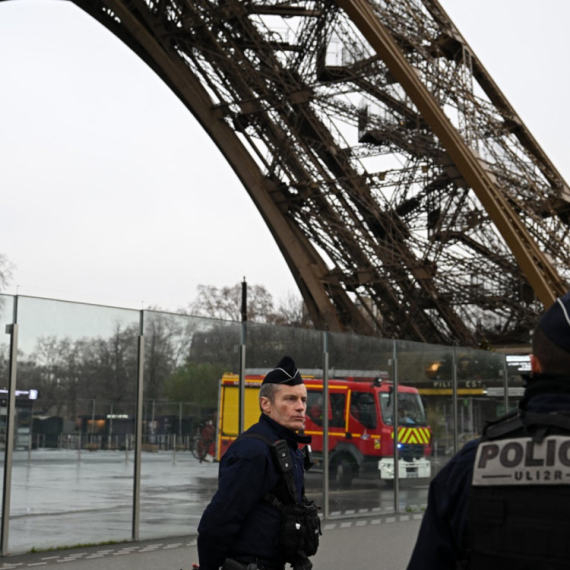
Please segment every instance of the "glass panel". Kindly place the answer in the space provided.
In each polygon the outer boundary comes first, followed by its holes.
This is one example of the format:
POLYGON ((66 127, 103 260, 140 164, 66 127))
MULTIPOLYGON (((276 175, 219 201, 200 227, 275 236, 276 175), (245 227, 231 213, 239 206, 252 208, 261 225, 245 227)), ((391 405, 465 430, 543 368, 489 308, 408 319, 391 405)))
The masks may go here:
MULTIPOLYGON (((524 393, 524 387, 525 381, 522 375, 528 375, 531 371, 530 356, 529 352, 524 354, 500 354, 496 357, 501 357, 505 359, 503 364, 508 380, 508 410, 504 403, 498 405, 496 412, 498 416, 502 415, 508 411, 516 409, 524 393)), ((495 390, 487 389, 488 395, 495 397, 499 395, 501 391, 497 390, 495 395, 495 390)))
MULTIPOLYGON (((456 348, 458 388, 458 430, 460 446, 467 441, 480 436, 487 421, 497 418, 505 413, 504 355, 495 352, 461 348, 456 348)), ((512 380, 513 386, 517 388, 522 396, 522 377, 518 376, 512 380)), ((511 397, 509 404, 510 409, 515 409, 520 398, 511 397)))
MULTIPOLYGON (((139 312, 56 301, 19 297, 18 320, 20 327, 17 389, 27 392, 17 398, 10 543, 11 552, 131 538, 132 523, 133 451, 139 312), (39 390, 39 400, 30 399, 31 390, 39 390)), ((397 368, 393 368, 394 344, 391 340, 331 332, 329 339, 331 489, 329 511, 332 516, 350 512, 392 512, 395 504, 389 474, 393 448, 393 374, 397 370, 401 454, 399 511, 420 511, 427 501, 427 483, 453 455, 455 432, 460 446, 481 433, 485 421, 505 412, 503 371, 508 373, 511 410, 522 394, 520 370, 506 367, 504 354, 397 341, 397 368), (455 361, 457 382, 457 423, 454 419, 452 383, 455 361)), ((144 313, 145 357, 140 535, 142 539, 193 533, 217 485, 217 462, 238 431, 238 382, 241 324, 151 311, 144 313)), ((247 323, 247 350, 246 427, 259 419, 258 388, 262 378, 286 353, 293 357, 305 378, 308 392, 306 434, 312 436, 317 464, 305 479, 308 496, 322 505, 323 333, 318 331, 247 323)), ((0 295, 0 327, 12 322, 14 297, 0 295)), ((7 388, 9 335, 0 344, 0 373, 7 388)))
MULTIPOLYGON (((0 389, 7 390, 9 381, 10 339, 10 335, 4 334, 6 330, 6 325, 13 323, 14 299, 12 296, 0 295, 0 389)), ((2 496, 4 479, 3 474, 5 455, 5 444, 6 440, 5 436, 6 426, 6 398, 0 398, 0 463, 2 470, 0 484, 0 497, 2 496)), ((2 514, 0 509, 0 522, 2 514)))
POLYGON ((128 540, 131 536, 133 485, 133 456, 130 451, 134 422, 134 407, 137 371, 137 337, 139 333, 139 312, 119 309, 23 297, 18 297, 19 344, 17 389, 23 390, 39 389, 39 399, 29 402, 18 400, 18 417, 12 481, 10 532, 10 551, 15 552, 113 540, 128 540))
POLYGON ((331 517, 340 516, 352 513, 375 514, 394 511, 394 497, 391 484, 380 478, 379 461, 392 453, 391 430, 381 410, 381 394, 391 395, 389 383, 393 345, 391 340, 347 334, 331 333, 329 337, 330 385, 330 402, 332 411, 329 434, 330 464, 330 499, 329 510, 331 517))
POLYGON ((454 419, 452 394, 453 390, 453 348, 406 341, 396 341, 399 385, 408 389, 414 389, 414 393, 400 394, 399 403, 399 438, 401 457, 406 463, 400 463, 400 502, 399 507, 400 511, 420 512, 427 504, 428 484, 454 453, 454 419), (421 467, 421 463, 427 463, 427 471, 421 467))
POLYGON ((237 323, 149 311, 144 312, 145 359, 143 411, 143 433, 140 530, 140 539, 146 539, 195 533, 202 513, 209 502, 217 485, 219 447, 217 437, 220 384, 223 377, 237 374, 239 367, 239 348, 241 325, 237 323))
POLYGON ((312 447, 316 463, 305 475, 305 488, 307 497, 322 506, 323 481, 322 472, 322 399, 323 333, 319 331, 289 327, 279 327, 255 323, 248 323, 246 360, 247 364, 247 376, 256 386, 246 389, 252 395, 248 406, 251 411, 246 417, 249 425, 259 420, 258 387, 261 380, 269 370, 273 369, 282 357, 287 355, 292 357, 304 378, 308 393, 307 416, 304 433, 312 437, 312 447))

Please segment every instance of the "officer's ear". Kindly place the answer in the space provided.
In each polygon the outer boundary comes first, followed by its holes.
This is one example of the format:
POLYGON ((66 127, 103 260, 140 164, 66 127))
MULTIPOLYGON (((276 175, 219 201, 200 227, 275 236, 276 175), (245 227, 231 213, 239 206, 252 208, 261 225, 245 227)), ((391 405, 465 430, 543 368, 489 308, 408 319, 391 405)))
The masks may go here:
POLYGON ((262 396, 261 398, 260 396, 260 405, 262 412, 268 415, 270 415, 272 405, 271 404, 271 400, 267 397, 262 396))
POLYGON ((530 359, 531 369, 533 373, 541 373, 542 371, 542 366, 539 359, 533 354, 530 354, 530 359))

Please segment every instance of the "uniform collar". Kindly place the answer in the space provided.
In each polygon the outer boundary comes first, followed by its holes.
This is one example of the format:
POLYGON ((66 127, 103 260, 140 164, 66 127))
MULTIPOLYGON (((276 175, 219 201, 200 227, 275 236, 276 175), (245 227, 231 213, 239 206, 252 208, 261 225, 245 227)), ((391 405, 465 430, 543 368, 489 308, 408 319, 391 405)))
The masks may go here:
POLYGON ((556 405, 556 401, 560 402, 561 406, 566 408, 566 403, 570 398, 570 376, 554 374, 535 373, 525 376, 526 386, 524 395, 518 406, 522 409, 533 408, 537 403, 539 406, 547 400, 552 404, 556 405))
POLYGON ((284 439, 291 447, 296 448, 300 444, 308 444, 312 441, 310 436, 302 436, 280 424, 275 421, 266 414, 262 413, 260 419, 260 423, 265 423, 279 439, 284 439))

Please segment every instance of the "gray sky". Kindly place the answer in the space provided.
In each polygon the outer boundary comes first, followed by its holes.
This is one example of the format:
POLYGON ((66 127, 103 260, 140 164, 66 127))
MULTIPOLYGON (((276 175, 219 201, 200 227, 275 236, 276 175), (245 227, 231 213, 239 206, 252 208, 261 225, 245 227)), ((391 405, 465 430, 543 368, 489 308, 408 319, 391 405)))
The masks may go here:
MULTIPOLYGON (((47 0, 16 0, 0 3, 0 185, 3 199, 0 214, 0 250, 17 266, 8 292, 137 308, 155 304, 171 311, 186 305, 195 295, 197 284, 233 285, 245 275, 250 283, 263 284, 279 300, 296 286, 270 234, 249 197, 214 146, 177 98, 126 46, 70 2, 47 0)), ((570 16, 570 2, 550 0, 442 0, 443 5, 505 94, 566 179, 570 179, 567 163, 570 89, 566 68, 570 37, 566 29, 570 16)))

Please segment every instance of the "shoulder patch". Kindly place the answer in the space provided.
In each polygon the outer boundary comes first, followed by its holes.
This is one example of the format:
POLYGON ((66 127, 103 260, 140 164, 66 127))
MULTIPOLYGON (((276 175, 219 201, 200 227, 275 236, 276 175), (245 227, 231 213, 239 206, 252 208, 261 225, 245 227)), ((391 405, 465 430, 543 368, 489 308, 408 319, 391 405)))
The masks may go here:
POLYGON ((472 485, 477 486, 548 485, 570 484, 570 437, 564 436, 551 436, 538 443, 529 438, 518 438, 481 442, 478 447, 474 467, 472 485))

